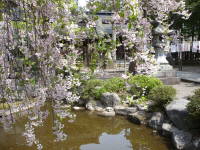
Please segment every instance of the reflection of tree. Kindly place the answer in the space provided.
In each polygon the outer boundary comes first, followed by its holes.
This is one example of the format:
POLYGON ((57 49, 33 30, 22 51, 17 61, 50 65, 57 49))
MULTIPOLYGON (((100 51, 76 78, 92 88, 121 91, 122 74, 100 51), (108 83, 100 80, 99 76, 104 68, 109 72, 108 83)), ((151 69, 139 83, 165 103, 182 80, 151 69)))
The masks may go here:
MULTIPOLYGON (((52 133, 52 129, 51 129, 53 121, 51 114, 49 116, 42 127, 39 127, 36 131, 37 137, 40 138, 41 143, 44 145, 44 149, 57 150, 67 149, 68 150, 79 150, 82 145, 92 144, 100 144, 100 140, 107 137, 101 136, 106 134, 111 135, 122 136, 131 143, 132 147, 136 150, 169 150, 165 145, 160 137, 154 136, 152 134, 152 130, 142 126, 138 126, 126 121, 124 117, 117 116, 112 118, 100 117, 92 113, 82 112, 76 112, 77 116, 76 120, 72 124, 66 121, 61 123, 65 124, 64 132, 67 133, 67 140, 62 142, 54 143, 55 136, 52 133)), ((2 133, 4 140, 0 139, 0 145, 4 146, 8 145, 3 149, 8 149, 10 145, 16 149, 14 150, 29 150, 29 147, 25 146, 26 145, 21 146, 21 145, 16 146, 16 142, 15 138, 17 139, 21 137, 21 133, 18 132, 17 135, 13 135, 11 136, 6 133, 2 133), (2 142, 6 143, 7 139, 13 139, 8 144, 2 144, 2 142)), ((26 119, 20 119, 20 122, 17 123, 16 127, 21 130, 26 119)), ((20 144, 25 143, 21 138, 19 142, 19 140, 16 141, 20 144)), ((126 148, 131 149, 130 146, 126 148)), ((115 144, 121 144, 119 143, 112 143, 115 144)), ((19 131, 22 132, 24 131, 19 131)))
POLYGON ((94 143, 98 144, 99 142, 99 138, 102 134, 103 133, 111 134, 113 135, 118 134, 124 129, 126 125, 126 121, 123 120, 125 119, 117 118, 106 118, 97 116, 93 114, 91 115, 87 114, 82 112, 83 113, 78 114, 78 116, 76 120, 71 127, 71 125, 66 125, 66 131, 68 134, 68 138, 66 142, 67 143, 68 143, 70 147, 71 145, 74 147, 73 145, 80 145, 78 146, 94 143))

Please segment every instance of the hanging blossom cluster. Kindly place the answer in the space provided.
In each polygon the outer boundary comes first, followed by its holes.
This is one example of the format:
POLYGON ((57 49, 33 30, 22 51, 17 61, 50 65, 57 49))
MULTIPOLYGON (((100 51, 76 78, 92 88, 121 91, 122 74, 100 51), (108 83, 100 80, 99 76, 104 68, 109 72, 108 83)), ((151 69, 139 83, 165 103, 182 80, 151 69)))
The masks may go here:
POLYGON ((146 0, 142 1, 143 8, 148 16, 149 16, 161 23, 162 23, 168 20, 169 18, 169 14, 172 13, 178 14, 185 18, 188 18, 190 15, 186 9, 185 8, 186 6, 185 1, 167 0, 146 0))
MULTIPOLYGON (((135 0, 124 0, 123 2, 115 1, 109 1, 105 0, 103 1, 93 0, 89 2, 89 8, 90 10, 95 12, 93 6, 100 6, 95 8, 98 10, 98 12, 100 8, 103 11, 111 9, 111 12, 113 12, 113 14, 111 18, 111 23, 118 37, 122 37, 122 41, 120 41, 122 45, 125 49, 127 51, 131 51, 132 55, 133 54, 131 58, 128 58, 132 61, 135 61, 138 67, 137 68, 137 72, 146 74, 150 72, 154 72, 155 66, 155 61, 153 57, 155 56, 151 55, 152 51, 151 43, 152 35, 152 28, 151 24, 145 15, 142 6, 141 1, 135 0), (121 7, 119 9, 119 6, 115 3, 120 3, 121 7), (116 5, 116 7, 112 6, 116 5)), ((116 49, 112 50, 115 51, 116 49)))
POLYGON ((32 124, 27 123, 25 126, 25 131, 23 135, 25 136, 27 143, 28 146, 33 146, 31 145, 36 144, 37 145, 37 149, 40 150, 44 149, 43 148, 42 144, 40 144, 38 139, 36 137, 35 133, 35 129, 32 124))
POLYGON ((156 62, 153 55, 152 56, 153 48, 151 47, 152 33, 152 28, 151 24, 148 20, 145 15, 140 1, 136 0, 125 0, 124 3, 124 17, 119 17, 119 21, 124 23, 125 25, 128 20, 128 24, 124 29, 123 25, 122 28, 118 28, 118 34, 123 36, 122 37, 123 39, 122 43, 125 49, 130 50, 132 51, 133 55, 131 59, 131 61, 135 61, 137 65, 136 72, 140 74, 150 74, 154 72, 157 68, 156 62))
MULTIPOLYGON (((151 46, 154 38, 153 29, 157 27, 157 23, 165 26, 164 32, 168 33, 169 31, 170 23, 168 22, 171 14, 176 14, 180 15, 184 18, 189 18, 189 13, 185 10, 185 1, 167 0, 141 0, 143 1, 135 0, 129 0, 117 1, 109 0, 111 1, 105 0, 90 0, 88 7, 92 12, 105 11, 110 11, 113 13, 111 21, 112 26, 113 30, 113 39, 115 39, 115 33, 117 31, 118 37, 122 37, 122 44, 125 49, 133 53, 132 60, 136 62, 137 66, 137 70, 136 72, 140 73, 149 74, 149 72, 154 72, 158 69, 153 55, 151 54, 157 52, 156 48, 151 46)), ((163 39, 167 39, 165 38, 168 37, 163 35, 163 39)), ((166 48, 164 44, 163 49, 166 48)), ((116 52, 116 49, 112 50, 116 52)))
MULTIPOLYGON (((146 16, 145 15, 143 8, 142 1, 134 0, 124 0, 123 2, 115 1, 116 2, 112 1, 103 0, 105 1, 92 0, 89 4, 91 11, 93 11, 93 6, 100 6, 95 8, 98 9, 96 10, 102 9, 102 11, 109 10, 110 8, 113 13, 111 20, 112 25, 115 30, 117 37, 122 37, 121 43, 125 50, 131 52, 132 54, 131 58, 128 60, 135 61, 137 65, 137 69, 136 71, 137 73, 148 74, 155 71, 156 67, 156 65, 154 57, 152 54, 153 53, 151 45, 152 35, 152 26, 150 22, 146 16), (120 2, 121 7, 117 6, 116 3, 120 2), (116 7, 112 6, 116 4, 116 7)), ((117 49, 113 50, 114 51, 117 49)))
POLYGON ((158 66, 155 59, 153 54, 154 52, 153 47, 151 47, 153 35, 152 33, 152 29, 155 28, 152 23, 155 21, 166 26, 165 31, 169 30, 169 28, 170 24, 167 23, 170 13, 175 13, 180 15, 186 18, 188 18, 189 14, 186 10, 185 7, 185 2, 181 1, 169 0, 166 1, 162 0, 138 1, 137 0, 131 1, 127 0, 123 3, 125 3, 125 15, 128 14, 127 16, 136 16, 134 17, 129 18, 129 20, 133 18, 135 20, 131 27, 125 29, 124 28, 122 33, 125 38, 123 42, 124 46, 129 49, 131 48, 135 50, 134 54, 135 54, 132 60, 136 62, 137 66, 137 70, 136 71, 137 73, 146 74, 152 74, 158 70, 158 66))
MULTIPOLYGON (((32 146, 33 144, 37 145, 37 149, 41 149, 43 148, 35 134, 35 127, 41 126, 44 119, 48 116, 48 111, 41 109, 47 100, 50 100, 56 117, 61 118, 65 118, 67 117, 74 118, 75 116, 67 111, 71 109, 66 109, 62 106, 65 101, 68 104, 78 101, 79 97, 74 91, 80 84, 79 80, 73 76, 73 70, 76 70, 76 60, 79 54, 78 50, 75 48, 76 42, 76 31, 78 27, 74 22, 75 18, 71 11, 75 4, 71 1, 62 0, 58 1, 17 0, 13 0, 10 4, 8 0, 3 0, 4 9, 3 10, 3 21, 1 22, 0 35, 1 50, 0 55, 0 95, 1 103, 11 106, 14 102, 19 101, 27 108, 33 103, 36 108, 32 111, 28 108, 29 120, 25 126, 25 133, 23 134, 26 138, 28 146, 32 146)), ((0 121, 5 124, 5 127, 10 127, 14 121, 13 109, 9 106, 9 110, 5 109, 2 113, 4 114, 0 121), (6 113, 10 111, 10 115, 6 113)), ((60 132, 54 132, 60 135, 62 128, 58 128, 60 132)))
POLYGON ((56 137, 55 142, 62 141, 66 140, 67 136, 62 130, 64 127, 64 126, 60 121, 56 120, 54 122, 54 126, 52 127, 53 131, 53 133, 56 137))
POLYGON ((155 59, 153 54, 152 53, 151 55, 149 50, 147 50, 141 53, 137 53, 137 55, 135 57, 136 60, 138 60, 137 69, 137 73, 141 74, 150 75, 154 74, 155 72, 156 70, 157 72, 158 66, 155 59))
POLYGON ((35 127, 38 127, 43 125, 43 120, 47 118, 48 114, 48 111, 44 112, 42 112, 38 109, 35 108, 35 113, 32 112, 30 116, 28 116, 30 121, 25 124, 25 133, 24 131, 23 135, 26 139, 27 145, 29 146, 33 146, 34 143, 36 145, 38 150, 42 150, 43 148, 42 144, 39 143, 39 138, 38 140, 35 134, 35 127))

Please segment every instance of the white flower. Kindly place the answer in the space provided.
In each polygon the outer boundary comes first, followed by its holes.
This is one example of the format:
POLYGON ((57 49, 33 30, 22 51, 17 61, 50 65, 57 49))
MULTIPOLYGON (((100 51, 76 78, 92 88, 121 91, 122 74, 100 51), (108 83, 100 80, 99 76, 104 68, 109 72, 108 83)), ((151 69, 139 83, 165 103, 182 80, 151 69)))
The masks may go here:
POLYGON ((60 59, 60 63, 61 67, 63 67, 68 65, 68 61, 65 59, 60 59))
POLYGON ((130 77, 128 75, 124 74, 122 74, 122 78, 124 79, 128 79, 130 77))
POLYGON ((59 43, 58 45, 60 48, 64 47, 64 44, 63 43, 59 43))

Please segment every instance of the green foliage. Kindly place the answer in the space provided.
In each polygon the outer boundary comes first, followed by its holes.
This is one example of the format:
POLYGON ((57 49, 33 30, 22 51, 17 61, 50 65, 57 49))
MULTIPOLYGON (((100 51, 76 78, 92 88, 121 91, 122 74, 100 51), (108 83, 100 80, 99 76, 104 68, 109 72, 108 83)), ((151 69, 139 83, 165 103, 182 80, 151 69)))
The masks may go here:
POLYGON ((114 47, 115 42, 111 40, 110 42, 107 38, 102 37, 104 38, 99 38, 97 42, 92 44, 91 46, 94 47, 90 50, 92 50, 90 54, 91 55, 90 58, 89 67, 93 73, 97 67, 100 66, 101 68, 105 68, 106 66, 109 62, 108 53, 112 51, 113 50, 115 46, 114 47))
POLYGON ((193 93, 195 94, 191 97, 190 98, 191 101, 188 103, 187 108, 190 115, 197 119, 200 119, 200 89, 198 89, 193 93))
MULTIPOLYGON (((119 96, 122 95, 124 99, 128 97, 126 96, 130 94, 127 92, 125 81, 125 80, 119 77, 115 77, 107 80, 103 80, 93 79, 87 81, 84 85, 82 92, 82 98, 87 100, 88 99, 92 98, 98 100, 103 93, 108 92, 114 92, 119 94, 119 96)), ((147 101, 147 97, 150 91, 151 90, 155 87, 161 86, 163 85, 161 81, 160 80, 156 78, 143 75, 139 75, 135 76, 132 76, 132 77, 128 79, 128 83, 132 86, 130 92, 134 94, 138 94, 133 99, 133 101, 137 101, 140 103, 141 102, 147 101)), ((131 104, 134 103, 134 102, 131 102, 131 104)))
POLYGON ((162 85, 163 86, 158 86, 154 88, 150 91, 150 93, 148 97, 149 99, 155 101, 158 105, 163 106, 164 106, 173 100, 173 99, 176 95, 176 89, 174 89, 174 88, 170 86, 166 86, 162 85))
POLYGON ((128 84, 132 85, 131 86, 130 93, 134 94, 137 97, 147 96, 151 90, 155 87, 163 85, 163 83, 157 78, 144 75, 138 75, 134 76, 131 76, 128 80, 128 84))
POLYGON ((144 105, 145 105, 145 103, 149 100, 145 97, 143 96, 137 99, 133 99, 129 105, 131 105, 131 106, 136 104, 137 106, 137 104, 144 105))
POLYGON ((191 99, 200 98, 200 89, 197 89, 194 91, 194 95, 191 97, 189 98, 191 99))
MULTIPOLYGON (((0 9, 1 11, 5 6, 5 5, 3 1, 0 1, 0 9)), ((3 21, 3 15, 1 14, 4 14, 0 11, 0 21, 3 21)))
POLYGON ((125 91, 125 83, 123 79, 118 77, 119 78, 115 77, 117 78, 113 78, 106 80, 92 79, 87 81, 84 86, 83 89, 82 94, 82 98, 86 100, 87 100, 91 98, 97 100, 99 100, 101 95, 106 92, 110 92, 123 93, 121 92, 125 91))
POLYGON ((194 98, 188 103, 187 107, 189 114, 195 118, 196 118, 200 119, 200 98, 194 98))
POLYGON ((114 77, 116 78, 113 78, 106 80, 105 85, 104 84, 105 89, 109 92, 118 92, 116 93, 121 92, 125 90, 125 83, 124 79, 123 79, 119 77, 114 77))
POLYGON ((104 88, 104 84, 105 84, 103 80, 95 79, 90 79, 92 80, 88 80, 85 84, 83 88, 82 94, 82 98, 86 100, 91 99, 89 98, 99 99, 102 93, 106 92, 106 90, 104 88))

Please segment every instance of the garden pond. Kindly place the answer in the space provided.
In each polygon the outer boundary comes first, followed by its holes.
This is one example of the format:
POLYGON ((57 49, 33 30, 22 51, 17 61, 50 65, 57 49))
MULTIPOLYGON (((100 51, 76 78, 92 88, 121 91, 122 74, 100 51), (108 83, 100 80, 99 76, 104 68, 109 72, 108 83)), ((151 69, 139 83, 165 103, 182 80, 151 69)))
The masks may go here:
MULTIPOLYGON (((74 112, 77 116, 73 122, 66 120, 64 122, 65 125, 64 132, 67 133, 67 139, 62 142, 53 142, 55 138, 52 132, 52 125, 53 123, 51 115, 46 119, 43 126, 36 128, 36 134, 40 141, 43 146, 43 150, 172 150, 171 145, 169 140, 165 138, 153 134, 152 129, 142 126, 135 125, 127 120, 125 117, 119 116, 113 117, 111 118, 101 117, 93 113, 85 111, 77 111, 79 112, 74 112)), ((31 147, 26 146, 25 138, 22 135, 24 131, 24 125, 27 121, 25 117, 19 119, 12 130, 6 131, 1 127, 0 130, 0 150, 34 150, 37 148, 35 146, 31 147)))

